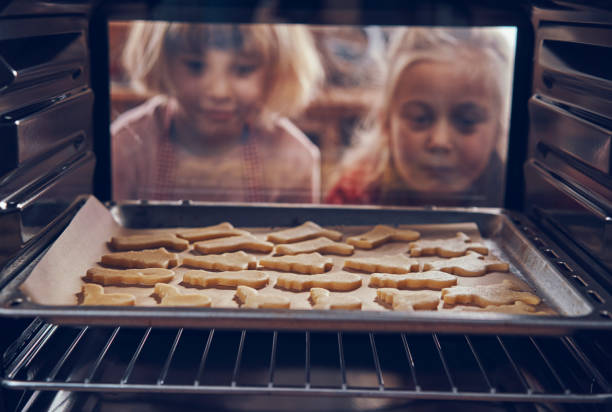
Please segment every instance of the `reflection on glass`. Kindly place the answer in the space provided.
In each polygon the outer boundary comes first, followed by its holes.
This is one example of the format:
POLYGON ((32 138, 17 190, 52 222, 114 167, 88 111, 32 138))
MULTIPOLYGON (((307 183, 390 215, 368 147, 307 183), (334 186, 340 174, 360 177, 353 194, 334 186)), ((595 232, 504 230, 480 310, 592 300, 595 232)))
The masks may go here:
POLYGON ((111 87, 113 111, 113 183, 115 199, 185 199, 223 201, 316 202, 321 198, 329 203, 418 205, 423 204, 470 205, 502 205, 516 29, 512 28, 425 28, 277 25, 234 25, 136 22, 111 24, 111 87))
POLYGON ((138 22, 132 25, 122 53, 122 61, 131 83, 136 89, 150 96, 144 103, 119 116, 112 124, 113 190, 115 199, 183 199, 220 201, 293 202, 317 202, 320 196, 319 149, 286 117, 300 111, 310 100, 317 85, 324 76, 310 32, 303 26, 269 25, 214 25, 156 22, 138 22))
POLYGON ((358 132, 355 146, 348 151, 336 181, 327 196, 328 201, 333 203, 408 204, 501 205, 503 193, 503 173, 507 138, 513 53, 503 29, 491 28, 448 29, 436 28, 407 28, 394 31, 389 46, 387 75, 380 102, 373 110, 363 129, 358 132))

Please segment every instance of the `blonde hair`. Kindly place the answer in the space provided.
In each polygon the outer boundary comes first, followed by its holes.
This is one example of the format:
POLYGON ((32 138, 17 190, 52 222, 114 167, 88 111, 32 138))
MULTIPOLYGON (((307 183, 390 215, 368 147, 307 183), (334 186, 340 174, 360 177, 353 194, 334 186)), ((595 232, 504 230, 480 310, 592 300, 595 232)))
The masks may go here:
POLYGON ((175 55, 182 52, 195 53, 204 53, 208 47, 222 42, 222 46, 255 54, 262 59, 266 76, 266 84, 262 86, 265 94, 261 107, 263 117, 278 115, 285 116, 295 115, 305 108, 322 82, 324 73, 313 39, 306 27, 298 25, 262 24, 237 25, 138 21, 134 23, 123 50, 123 64, 130 75, 132 84, 138 91, 149 94, 173 95, 174 86, 170 70, 175 55))
POLYGON ((469 58, 469 53, 478 52, 485 57, 478 66, 488 65, 485 71, 499 104, 497 145, 496 150, 501 159, 505 158, 507 147, 507 141, 501 138, 508 134, 511 95, 512 71, 514 64, 514 55, 509 44, 499 28, 429 28, 405 28, 396 30, 391 37, 388 52, 388 68, 382 92, 369 115, 356 133, 354 147, 346 153, 336 180, 349 170, 359 167, 368 170, 363 175, 369 179, 365 186, 382 182, 389 185, 396 184, 398 180, 391 161, 390 142, 388 123, 392 111, 398 83, 408 68, 420 61, 450 61, 454 65, 456 60, 469 58))

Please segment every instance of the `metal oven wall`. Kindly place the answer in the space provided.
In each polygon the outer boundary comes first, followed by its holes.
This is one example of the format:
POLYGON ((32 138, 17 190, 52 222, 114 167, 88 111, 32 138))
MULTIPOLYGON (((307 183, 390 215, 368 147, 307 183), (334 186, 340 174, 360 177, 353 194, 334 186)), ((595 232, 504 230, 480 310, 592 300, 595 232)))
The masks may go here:
MULTIPOLYGON (((24 0, 20 1, 0 1, 0 268, 19 264, 21 256, 57 222, 81 194, 92 193, 92 187, 95 159, 92 148, 92 110, 94 98, 90 85, 90 74, 87 13, 91 6, 86 2, 49 2, 24 0)), ((29 320, 1 319, 3 332, 0 337, 0 348, 4 351, 26 327, 29 320)), ((14 409, 12 398, 20 396, 20 393, 3 390, 0 394, 0 410, 14 409)), ((0 285, 4 285, 7 279, 0 279, 0 285)))
POLYGON ((525 211, 570 251, 592 274, 599 274, 599 280, 609 287, 612 281, 612 163, 612 10, 558 1, 557 7, 547 9, 534 7, 533 20, 535 35, 533 93, 529 101, 530 124, 528 158, 525 164, 525 211))
POLYGON ((22 1, 0 3, 0 142, 0 267, 6 264, 35 239, 82 194, 91 193, 95 159, 92 149, 92 109, 94 100, 90 82, 87 6, 76 2, 51 4, 47 2, 22 1))

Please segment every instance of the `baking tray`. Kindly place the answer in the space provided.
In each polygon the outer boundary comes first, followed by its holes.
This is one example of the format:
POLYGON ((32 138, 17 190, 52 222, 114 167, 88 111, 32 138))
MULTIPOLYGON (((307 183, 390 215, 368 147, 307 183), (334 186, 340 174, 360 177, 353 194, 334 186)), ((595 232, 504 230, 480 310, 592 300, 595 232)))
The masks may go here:
POLYGON ((444 224, 474 222, 496 256, 511 263, 513 272, 524 279, 560 315, 556 316, 525 316, 489 313, 458 312, 451 314, 415 312, 409 314, 397 312, 289 310, 254 310, 215 308, 161 308, 151 307, 109 308, 69 306, 42 306, 29 301, 19 289, 54 240, 86 204, 98 201, 90 196, 79 201, 65 217, 64 225, 52 228, 18 259, 4 269, 0 275, 4 286, 0 292, 0 315, 17 317, 41 316, 51 322, 67 324, 134 325, 212 328, 286 330, 331 330, 522 334, 567 334, 580 329, 612 329, 612 319, 609 314, 612 297, 552 243, 520 214, 494 208, 404 208, 226 204, 197 202, 130 202, 106 205, 113 220, 123 227, 134 229, 207 226, 228 220, 238 227, 261 227, 294 226, 310 219, 324 226, 444 224))

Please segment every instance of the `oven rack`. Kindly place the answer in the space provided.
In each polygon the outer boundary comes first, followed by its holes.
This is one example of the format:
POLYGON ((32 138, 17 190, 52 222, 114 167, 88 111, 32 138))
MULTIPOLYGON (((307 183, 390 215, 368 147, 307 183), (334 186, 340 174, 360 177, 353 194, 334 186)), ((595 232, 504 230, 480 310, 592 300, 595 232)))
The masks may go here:
POLYGON ((610 340, 609 334, 554 337, 385 333, 311 332, 290 332, 250 330, 137 328, 86 326, 82 327, 60 326, 36 320, 4 354, 2 384, 5 388, 43 391, 151 393, 341 397, 362 397, 400 399, 461 400, 507 402, 575 403, 608 403, 612 401, 612 358, 608 351, 610 340))

